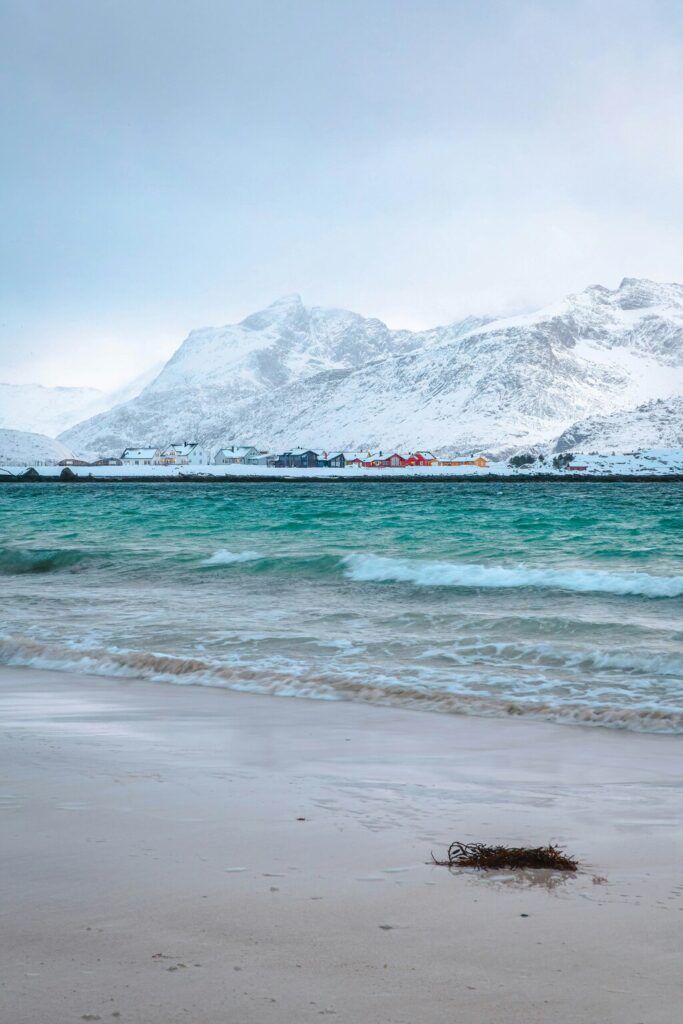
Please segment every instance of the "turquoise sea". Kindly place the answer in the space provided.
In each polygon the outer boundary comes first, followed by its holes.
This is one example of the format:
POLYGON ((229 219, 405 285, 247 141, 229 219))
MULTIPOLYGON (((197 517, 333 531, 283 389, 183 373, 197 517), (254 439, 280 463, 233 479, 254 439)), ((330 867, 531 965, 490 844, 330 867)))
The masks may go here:
POLYGON ((0 663, 145 678, 167 683, 211 685, 263 693, 384 703, 425 710, 495 716, 524 715, 566 722, 651 731, 683 732, 683 484, 584 484, 312 483, 291 484, 3 485, 0 489, 0 663))

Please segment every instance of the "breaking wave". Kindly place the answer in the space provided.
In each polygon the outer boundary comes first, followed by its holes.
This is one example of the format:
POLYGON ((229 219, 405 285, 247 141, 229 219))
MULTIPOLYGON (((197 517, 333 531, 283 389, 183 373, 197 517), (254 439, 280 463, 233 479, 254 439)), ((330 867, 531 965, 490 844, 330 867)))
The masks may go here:
POLYGON ((653 598, 674 598, 683 595, 683 576, 656 576, 642 572, 615 573, 590 569, 537 569, 521 566, 511 567, 424 561, 412 561, 371 554, 354 553, 344 557, 346 577, 359 582, 401 582, 427 587, 489 588, 532 588, 555 589, 580 593, 596 593, 653 598))
POLYGON ((88 553, 75 549, 0 548, 0 574, 11 575, 17 575, 35 573, 48 573, 66 570, 73 570, 87 561, 91 557, 88 553))
POLYGON ((204 560, 201 564, 208 567, 215 566, 223 566, 259 560, 264 556, 254 551, 232 552, 226 549, 220 549, 208 558, 204 560))
POLYGON ((204 658, 176 656, 162 653, 75 646, 71 648, 27 639, 0 638, 0 664, 82 673, 88 675, 145 679, 156 682, 217 687, 258 694, 360 702, 423 711, 493 717, 522 717, 568 724, 579 724, 642 732, 683 733, 683 710, 640 706, 626 707, 605 702, 587 704, 578 700, 557 702, 535 698, 521 699, 457 692, 387 679, 372 681, 363 673, 316 672, 289 667, 255 667, 240 663, 227 665, 204 658))

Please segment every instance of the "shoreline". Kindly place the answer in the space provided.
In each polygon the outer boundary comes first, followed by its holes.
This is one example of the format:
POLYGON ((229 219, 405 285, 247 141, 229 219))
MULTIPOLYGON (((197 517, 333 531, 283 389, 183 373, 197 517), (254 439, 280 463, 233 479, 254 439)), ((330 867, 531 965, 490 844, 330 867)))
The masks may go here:
POLYGON ((329 470, 330 475, 322 476, 317 470, 305 470, 311 475, 227 475, 199 474, 137 475, 133 476, 72 473, 66 477, 60 474, 11 475, 0 472, 0 483, 11 484, 21 483, 116 484, 169 484, 198 483, 217 484, 324 483, 337 484, 360 483, 366 484, 393 483, 503 484, 534 483, 580 484, 587 483, 683 483, 683 474, 600 474, 561 475, 557 474, 507 475, 481 474, 469 476, 452 474, 394 475, 392 471, 379 470, 376 475, 340 476, 329 470))
POLYGON ((226 690, 3 667, 0 671, 5 872, 4 933, 11 938, 2 997, 13 1024, 117 1019, 152 1024, 294 1021, 307 1024, 329 1014, 345 1024, 436 1024, 451 1018, 462 1024, 621 1024, 625 1021, 673 1024, 679 1000, 678 950, 683 929, 680 851, 683 847, 681 737, 597 729, 525 720, 413 714, 402 709, 298 698, 289 700, 226 690), (556 839, 584 865, 576 878, 454 872, 427 863, 453 839, 539 844, 556 839))

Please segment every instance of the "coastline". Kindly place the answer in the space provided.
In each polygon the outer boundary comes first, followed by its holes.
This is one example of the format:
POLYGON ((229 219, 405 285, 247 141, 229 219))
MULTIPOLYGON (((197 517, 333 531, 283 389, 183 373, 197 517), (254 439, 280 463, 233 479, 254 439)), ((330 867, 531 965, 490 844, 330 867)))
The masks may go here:
POLYGON ((683 473, 658 474, 530 474, 500 475, 483 472, 475 475, 435 474, 423 470, 418 474, 406 475, 400 471, 380 470, 343 476, 333 470, 324 475, 318 470, 304 470, 298 475, 230 474, 198 474, 112 475, 76 473, 68 475, 40 473, 36 476, 0 474, 0 483, 11 484, 21 483, 122 484, 181 484, 186 483, 233 484, 238 483, 261 484, 284 483, 294 484, 317 483, 343 484, 354 483, 370 484, 377 483, 437 483, 460 484, 485 483, 493 484, 542 483, 574 484, 593 483, 683 483, 683 473))
POLYGON ((681 737, 595 729, 533 721, 426 715, 386 707, 286 698, 4 667, 0 671, 3 729, 4 935, 10 936, 3 999, 13 1024, 102 1019, 152 1024, 290 1021, 306 1024, 328 1014, 347 1024, 434 1024, 453 1018, 460 1024, 621 1024, 625 1021, 670 1024, 677 1018, 683 899, 679 867, 683 841, 681 737), (584 867, 577 877, 536 879, 449 872, 426 862, 454 839, 540 844, 552 838, 578 857, 584 867))

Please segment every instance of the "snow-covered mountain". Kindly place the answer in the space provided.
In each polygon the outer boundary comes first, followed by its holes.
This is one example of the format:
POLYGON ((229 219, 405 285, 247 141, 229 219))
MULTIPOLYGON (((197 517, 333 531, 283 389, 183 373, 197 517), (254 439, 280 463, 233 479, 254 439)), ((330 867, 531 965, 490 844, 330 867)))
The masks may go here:
POLYGON ((683 395, 667 399, 659 399, 643 404, 632 410, 587 418, 572 425, 558 439, 554 446, 554 451, 603 452, 622 451, 626 448, 639 449, 658 447, 669 448, 683 448, 683 395))
POLYGON ((60 442, 42 434, 8 429, 0 429, 0 466, 33 466, 48 462, 53 462, 72 457, 72 452, 60 442))
POLYGON ((65 431, 61 438, 77 451, 90 454, 115 452, 128 444, 165 441, 186 436, 212 445, 238 439, 277 449, 292 445, 359 448, 400 446, 427 447, 442 451, 481 449, 502 453, 529 443, 552 441, 574 422, 683 392, 683 287, 626 278, 616 290, 593 286, 537 313, 502 319, 473 318, 422 332, 392 331, 383 322, 341 310, 304 307, 299 296, 289 296, 234 326, 193 331, 157 377, 137 398, 65 431))
POLYGON ((124 386, 111 392, 85 387, 47 387, 35 384, 13 384, 0 382, 0 427, 22 431, 31 431, 56 436, 73 425, 135 397, 156 377, 163 364, 158 364, 124 386))

